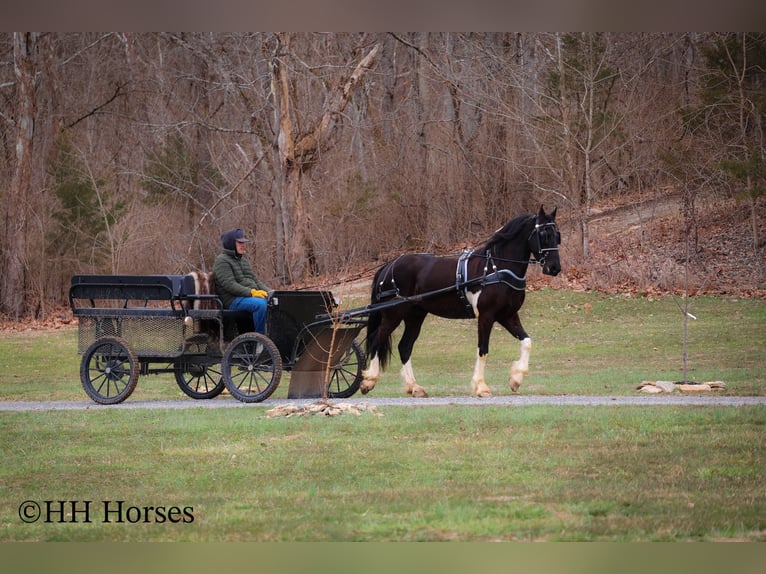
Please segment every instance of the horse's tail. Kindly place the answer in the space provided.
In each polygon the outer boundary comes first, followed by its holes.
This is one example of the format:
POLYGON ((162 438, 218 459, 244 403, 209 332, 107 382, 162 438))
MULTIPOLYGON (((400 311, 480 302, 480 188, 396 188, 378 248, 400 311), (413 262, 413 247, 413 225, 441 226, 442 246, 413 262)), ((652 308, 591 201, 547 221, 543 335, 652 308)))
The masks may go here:
MULTIPOLYGON (((366 352, 368 359, 377 355, 382 370, 386 367, 392 354, 391 341, 391 334, 385 337, 381 338, 380 328, 384 312, 372 310, 368 317, 366 339, 366 352)), ((390 265, 390 264, 382 267, 376 272, 372 284, 370 301, 372 305, 381 301, 381 279, 390 265)))
POLYGON ((367 357, 371 358, 377 356, 379 360, 381 369, 385 369, 392 355, 391 342, 391 337, 390 333, 387 337, 381 337, 380 327, 382 320, 382 311, 374 311, 370 313, 368 320, 366 340, 366 349, 367 357))

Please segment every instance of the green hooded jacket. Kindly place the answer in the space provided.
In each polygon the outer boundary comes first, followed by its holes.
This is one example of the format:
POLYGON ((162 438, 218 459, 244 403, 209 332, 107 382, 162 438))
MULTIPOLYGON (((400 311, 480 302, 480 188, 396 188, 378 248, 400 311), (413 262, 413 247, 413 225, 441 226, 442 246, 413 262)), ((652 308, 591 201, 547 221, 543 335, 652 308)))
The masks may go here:
POLYGON ((214 263, 213 270, 217 294, 221 297, 224 307, 228 308, 234 299, 238 297, 251 297, 251 289, 269 291, 268 287, 256 277, 247 259, 236 254, 235 250, 225 249, 217 256, 214 263))

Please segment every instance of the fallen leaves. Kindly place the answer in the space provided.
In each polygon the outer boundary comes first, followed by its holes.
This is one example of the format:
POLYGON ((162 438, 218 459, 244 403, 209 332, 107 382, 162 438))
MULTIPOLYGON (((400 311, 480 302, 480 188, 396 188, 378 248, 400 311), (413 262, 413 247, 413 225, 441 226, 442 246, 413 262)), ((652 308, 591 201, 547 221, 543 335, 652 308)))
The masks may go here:
POLYGON ((11 317, 7 315, 0 315, 0 332, 5 331, 19 332, 51 330, 72 327, 77 325, 77 320, 73 317, 73 313, 69 307, 59 307, 40 314, 40 318, 30 317, 26 317, 22 319, 11 317))
POLYGON ((364 413, 369 413, 378 416, 384 416, 376 407, 367 403, 335 403, 328 401, 319 401, 307 405, 285 404, 281 405, 267 411, 267 418, 283 417, 287 418, 297 416, 310 416, 314 415, 331 417, 346 414, 351 414, 356 416, 360 416, 364 413))
POLYGON ((701 383, 662 381, 644 381, 636 387, 641 392, 650 394, 667 393, 671 393, 677 390, 685 392, 703 392, 726 389, 726 384, 722 381, 713 381, 701 383))

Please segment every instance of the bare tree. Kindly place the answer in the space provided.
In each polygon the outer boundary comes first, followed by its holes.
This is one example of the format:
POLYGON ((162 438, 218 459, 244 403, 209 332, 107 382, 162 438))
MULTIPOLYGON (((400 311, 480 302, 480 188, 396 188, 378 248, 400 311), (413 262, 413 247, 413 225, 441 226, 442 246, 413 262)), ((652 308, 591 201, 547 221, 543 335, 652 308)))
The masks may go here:
POLYGON ((711 127, 723 136, 727 156, 719 165, 728 174, 738 180, 750 207, 752 241, 754 253, 760 249, 757 201, 766 191, 766 98, 764 90, 766 79, 766 34, 742 33, 715 36, 715 44, 706 52, 709 71, 704 98, 706 104, 711 107, 711 127))
POLYGON ((402 250, 447 249, 482 236, 510 215, 555 202, 582 236, 582 254, 590 252, 589 227, 593 203, 612 194, 637 192, 648 198, 667 189, 706 190, 716 185, 749 200, 754 245, 760 246, 758 208, 763 182, 762 34, 326 33, 103 33, 52 34, 0 33, 0 137, 2 148, 0 211, 4 227, 0 238, 1 308, 16 317, 39 309, 42 298, 60 303, 72 272, 162 273, 201 268, 216 254, 221 230, 240 225, 259 238, 255 263, 261 276, 286 284, 360 267, 402 250), (684 141, 679 154, 697 163, 686 175, 663 168, 659 158, 675 137, 684 141), (67 144, 79 163, 70 166, 70 180, 54 169, 67 144), (698 66, 707 46, 717 65, 698 66), (103 257, 85 257, 86 241, 102 252, 103 257), (26 264, 53 256, 60 257, 46 267, 26 264), (107 235, 96 227, 108 223, 110 247, 100 243, 107 235), (68 251, 58 238, 63 236, 75 242, 68 251), (681 110, 685 132, 676 130, 681 110))
POLYGON ((36 103, 36 75, 38 67, 38 34, 31 32, 15 32, 13 36, 13 55, 15 75, 17 84, 15 126, 16 150, 15 165, 11 184, 6 195, 2 264, 0 268, 3 278, 0 299, 3 311, 17 318, 25 313, 25 284, 27 261, 27 242, 29 230, 29 207, 27 200, 31 193, 36 103))
POLYGON ((605 170, 604 157, 609 154, 604 148, 613 137, 619 123, 619 117, 612 108, 612 91, 620 75, 609 60, 610 50, 610 37, 606 34, 585 33, 565 35, 556 33, 552 47, 547 51, 554 66, 549 76, 551 87, 541 101, 543 109, 547 111, 543 124, 551 122, 545 129, 545 137, 555 152, 562 154, 563 160, 561 182, 569 199, 576 208, 580 223, 582 254, 587 261, 590 252, 589 225, 592 204, 599 191, 596 184, 598 170, 605 170))
POLYGON ((277 103, 275 107, 278 114, 278 130, 276 138, 276 147, 278 151, 280 173, 278 213, 285 239, 284 261, 277 261, 284 283, 291 283, 306 273, 312 249, 309 238, 306 233, 308 223, 303 194, 302 183, 303 174, 314 166, 323 150, 329 145, 339 117, 346 108, 354 89, 366 73, 374 64, 381 46, 376 43, 358 63, 347 80, 328 90, 323 111, 315 123, 305 126, 298 125, 295 109, 295 91, 286 59, 291 55, 290 34, 279 33, 271 60, 272 72, 272 92, 277 103))

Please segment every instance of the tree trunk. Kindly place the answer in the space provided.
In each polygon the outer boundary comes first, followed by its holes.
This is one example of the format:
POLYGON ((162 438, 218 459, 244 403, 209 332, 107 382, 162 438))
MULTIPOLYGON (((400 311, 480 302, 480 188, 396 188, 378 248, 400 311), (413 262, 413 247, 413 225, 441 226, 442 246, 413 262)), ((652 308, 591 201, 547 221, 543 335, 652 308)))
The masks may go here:
POLYGON ((277 269, 282 283, 292 284, 297 275, 301 275, 305 266, 303 251, 306 217, 302 208, 300 180, 300 166, 297 162, 295 136, 293 132, 292 109, 292 96, 288 74, 282 59, 289 49, 289 37, 281 32, 272 64, 272 85, 278 116, 278 133, 277 144, 280 178, 276 188, 277 228, 283 239, 283 248, 278 251, 277 269))
POLYGON ((276 202, 278 223, 276 228, 284 234, 285 248, 283 252, 284 259, 276 262, 284 283, 289 284, 306 276, 311 249, 308 216, 303 204, 302 174, 312 168, 335 127, 337 118, 341 115, 352 95, 352 91, 364 74, 374 63, 380 48, 377 44, 359 63, 349 78, 340 88, 339 92, 330 98, 330 102, 316 125, 301 135, 294 134, 291 85, 287 67, 282 60, 289 52, 289 35, 280 32, 276 50, 272 60, 272 89, 277 102, 278 124, 277 147, 281 177, 276 202))
POLYGON ((13 38, 15 76, 17 81, 16 146, 16 163, 10 188, 6 197, 6 203, 4 249, 2 259, 2 272, 3 276, 1 302, 3 311, 17 318, 25 313, 25 281, 27 260, 28 210, 26 199, 30 194, 31 188, 33 142, 34 138, 35 90, 35 58, 37 38, 36 33, 14 33, 13 38))
POLYGON ((584 218, 583 206, 584 200, 582 191, 582 181, 579 175, 576 144, 571 127, 573 123, 569 91, 566 80, 567 74, 563 44, 561 34, 556 32, 555 36, 556 44, 556 53, 559 81, 558 104, 561 110, 561 122, 564 133, 562 137, 563 151, 563 175, 562 180, 568 195, 575 207, 580 220, 581 244, 583 251, 583 259, 587 260, 587 223, 584 218))
POLYGON ((757 198, 752 182, 752 177, 748 174, 746 183, 747 195, 750 201, 751 221, 751 229, 754 253, 756 257, 761 246, 759 235, 757 202, 757 198))
MULTIPOLYGON (((586 124, 586 142, 582 152, 584 157, 583 198, 581 209, 582 233, 582 245, 583 259, 588 262, 589 256, 589 225, 591 206, 593 195, 592 183, 593 183, 592 163, 594 120, 594 84, 589 80, 586 85, 586 95, 588 103, 588 110, 583 110, 586 124)), ((589 66, 589 72, 593 69, 589 66)), ((590 80, 594 77, 592 75, 589 79, 590 80)), ((590 57, 590 51, 588 55, 590 57)))

